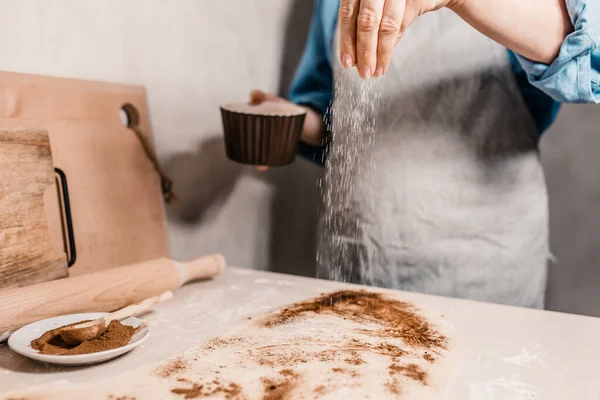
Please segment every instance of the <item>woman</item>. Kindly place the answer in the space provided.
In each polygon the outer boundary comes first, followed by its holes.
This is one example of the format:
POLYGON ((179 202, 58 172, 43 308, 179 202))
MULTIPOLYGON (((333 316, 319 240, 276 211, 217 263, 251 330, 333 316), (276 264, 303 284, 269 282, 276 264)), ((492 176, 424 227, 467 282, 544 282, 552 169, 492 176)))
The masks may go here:
MULTIPOLYGON (((324 254, 336 254, 333 249, 353 258, 341 267, 359 271, 357 280, 379 286, 530 307, 543 308, 549 251, 547 193, 538 151, 539 137, 555 119, 560 103, 598 102, 600 95, 600 2, 593 0, 382 0, 317 0, 308 42, 290 92, 290 100, 308 109, 300 150, 303 155, 322 163, 327 132, 321 119, 333 99, 333 128, 332 163, 354 164, 353 185, 328 188, 347 201, 332 204, 328 214, 343 222, 321 242, 324 254), (336 115, 336 111, 353 108, 362 86, 359 79, 382 78, 381 98, 376 112, 377 136, 375 145, 359 156, 336 153, 336 138, 353 129, 351 120, 336 115), (368 180, 357 173, 371 161, 377 164, 368 180), (343 92, 334 92, 334 79, 343 92), (366 275, 364 271, 381 271, 374 275, 366 275)), ((251 99, 257 102, 274 97, 256 90, 251 99)), ((330 268, 341 261, 332 257, 322 260, 330 268)))

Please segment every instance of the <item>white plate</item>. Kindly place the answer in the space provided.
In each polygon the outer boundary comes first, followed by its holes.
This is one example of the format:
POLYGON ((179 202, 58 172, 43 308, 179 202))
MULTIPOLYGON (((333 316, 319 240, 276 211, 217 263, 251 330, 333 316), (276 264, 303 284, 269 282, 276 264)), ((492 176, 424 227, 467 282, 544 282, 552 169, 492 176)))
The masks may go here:
MULTIPOLYGON (((51 318, 35 322, 21 328, 15 332, 9 337, 8 342, 9 347, 17 353, 29 358, 47 363, 63 365, 85 365, 103 362, 112 359, 130 351, 141 344, 149 337, 150 331, 148 326, 144 327, 133 336, 127 345, 113 349, 95 353, 76 355, 49 355, 41 354, 30 346, 31 341, 41 336, 44 332, 69 324, 84 320, 93 320, 107 314, 105 313, 84 313, 80 314, 74 314, 51 318)), ((137 328, 144 322, 138 318, 130 317, 120 322, 126 325, 132 326, 137 328)))

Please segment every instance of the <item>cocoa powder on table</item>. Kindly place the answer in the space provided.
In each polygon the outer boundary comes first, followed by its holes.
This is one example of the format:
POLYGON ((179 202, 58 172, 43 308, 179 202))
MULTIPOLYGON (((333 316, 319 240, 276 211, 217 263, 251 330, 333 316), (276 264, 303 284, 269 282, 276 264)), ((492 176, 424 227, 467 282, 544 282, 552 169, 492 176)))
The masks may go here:
MULTIPOLYGON (((46 332, 41 336, 31 342, 31 347, 43 354, 52 355, 77 355, 94 353, 113 349, 127 345, 137 330, 136 328, 122 324, 118 321, 114 320, 109 325, 104 333, 97 337, 83 342, 76 346, 72 346, 63 341, 58 332, 62 327, 46 332)), ((82 321, 74 324, 64 325, 69 326, 89 321, 82 321)))
POLYGON ((180 356, 176 358, 168 361, 162 365, 155 369, 154 374, 162 378, 167 378, 173 375, 175 375, 185 371, 188 367, 189 363, 183 359, 184 358, 180 356))
MULTIPOLYGON (((320 314, 332 314, 359 322, 369 322, 379 324, 380 328, 377 332, 369 331, 369 335, 375 335, 382 338, 388 337, 401 339, 411 346, 428 349, 444 349, 446 344, 446 338, 430 326, 426 318, 420 315, 412 304, 389 297, 382 293, 359 290, 342 290, 334 293, 325 294, 318 298, 296 303, 266 317, 260 323, 263 327, 270 328, 289 323, 309 313, 320 314)), ((383 343, 379 347, 379 352, 399 356, 403 351, 395 346, 383 343), (390 354, 396 352, 399 354, 390 354)))
MULTIPOLYGON (((303 344, 312 345, 317 340, 314 336, 298 337, 290 342, 262 343, 258 346, 251 344, 251 340, 241 335, 214 338, 204 343, 203 348, 208 354, 220 348, 232 347, 238 349, 246 364, 270 367, 275 374, 267 373, 261 377, 263 400, 284 400, 292 397, 297 389, 304 384, 303 366, 311 360, 331 364, 333 373, 346 376, 345 385, 367 378, 360 371, 360 366, 368 362, 368 354, 373 353, 389 358, 388 370, 380 371, 388 376, 385 385, 388 392, 396 396, 400 396, 408 380, 423 386, 431 385, 427 364, 434 364, 448 345, 448 340, 416 305, 396 299, 392 294, 362 290, 342 290, 292 304, 280 310, 252 319, 251 325, 260 329, 273 329, 315 315, 331 315, 356 322, 352 330, 361 335, 356 337, 341 335, 338 342, 330 348, 306 349, 303 344), (413 362, 419 356, 426 365, 413 362)), ((230 400, 245 398, 243 384, 212 379, 219 376, 217 371, 213 371, 215 375, 188 380, 181 376, 171 388, 171 393, 183 399, 199 399, 218 395, 230 400)), ((189 368, 188 361, 176 358, 157 369, 154 374, 167 379, 173 379, 189 368)), ((315 399, 337 389, 337 382, 323 380, 312 390, 315 399)), ((228 368, 221 364, 218 368, 228 368)))
POLYGON ((296 387, 298 385, 299 375, 290 369, 280 370, 278 378, 263 378, 262 381, 264 388, 263 400, 284 400, 289 398, 290 394, 296 387))
POLYGON ((191 399, 211 397, 218 396, 222 396, 226 399, 233 399, 238 397, 242 392, 241 386, 232 382, 225 384, 216 380, 206 383, 196 382, 192 382, 184 378, 180 378, 176 380, 180 383, 180 386, 171 390, 171 393, 181 396, 185 399, 191 399))
MULTIPOLYGON (((334 373, 347 375, 349 385, 354 380, 364 379, 356 368, 367 362, 363 355, 374 353, 388 357, 390 362, 387 374, 390 380, 384 385, 391 394, 398 395, 402 392, 406 378, 424 386, 430 385, 428 371, 415 363, 403 361, 404 356, 418 356, 428 363, 436 363, 435 355, 447 348, 448 340, 415 305, 397 299, 390 294, 360 290, 342 290, 292 304, 278 311, 253 319, 252 325, 264 329, 272 329, 314 315, 333 315, 356 323, 354 331, 374 339, 370 341, 353 338, 341 338, 336 348, 326 348, 316 351, 305 350, 302 345, 314 343, 315 337, 299 338, 294 342, 281 345, 275 343, 257 347, 249 347, 244 352, 246 359, 259 365, 282 369, 279 376, 266 376, 262 378, 264 389, 263 400, 282 400, 290 397, 303 377, 300 369, 294 368, 313 360, 324 362, 342 362, 346 365, 332 367, 334 373)), ((248 341, 242 335, 223 338, 214 338, 205 343, 204 348, 208 351, 230 346, 238 347, 248 341)), ((213 392, 197 381, 196 385, 188 388, 177 387, 172 392, 189 398, 204 397, 213 392)), ((327 381, 313 389, 315 397, 322 396, 336 388, 327 381)))

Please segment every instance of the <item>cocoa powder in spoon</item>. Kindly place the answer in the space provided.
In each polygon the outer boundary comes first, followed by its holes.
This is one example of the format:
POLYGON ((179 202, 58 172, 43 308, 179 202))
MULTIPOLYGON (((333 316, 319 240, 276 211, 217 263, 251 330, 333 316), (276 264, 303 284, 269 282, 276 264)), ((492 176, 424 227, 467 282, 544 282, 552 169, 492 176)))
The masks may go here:
MULTIPOLYGON (((46 332, 41 336, 31 342, 31 347, 43 354, 52 355, 77 355, 94 353, 113 349, 127 345, 137 330, 136 328, 122 324, 118 321, 112 320, 104 333, 97 337, 83 342, 76 346, 72 346, 63 341, 58 332, 62 327, 46 332)), ((74 324, 66 325, 67 326, 83 323, 88 321, 81 321, 74 324)))

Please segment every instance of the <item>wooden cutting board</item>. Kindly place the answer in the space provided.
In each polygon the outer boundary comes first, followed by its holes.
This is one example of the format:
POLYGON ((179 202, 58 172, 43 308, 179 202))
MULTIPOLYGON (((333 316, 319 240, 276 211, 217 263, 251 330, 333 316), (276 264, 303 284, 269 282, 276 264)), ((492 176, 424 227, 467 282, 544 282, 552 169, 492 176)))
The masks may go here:
POLYGON ((68 276, 66 254, 52 247, 44 206, 44 193, 49 189, 55 193, 55 176, 48 135, 45 131, 23 130, 0 130, 0 289, 25 286, 68 276))
POLYGON ((388 293, 358 291, 342 291, 294 304, 251 320, 224 336, 215 338, 161 364, 143 368, 97 382, 78 385, 66 383, 45 386, 4 395, 0 399, 23 398, 30 400, 67 400, 83 398, 90 400, 113 398, 158 399, 210 398, 221 399, 385 399, 443 399, 458 366, 460 353, 454 329, 436 312, 423 310, 388 293))
MULTIPOLYGON (((79 275, 118 266, 169 256, 166 221, 159 177, 135 133, 121 121, 122 108, 126 105, 131 120, 152 144, 145 90, 143 87, 4 72, 0 72, 0 127, 23 127, 43 129, 49 132, 54 165, 64 171, 67 178, 75 242, 76 260, 70 271, 70 275, 79 275)), ((63 222, 55 191, 47 191, 46 196, 46 210, 53 246, 64 249, 63 222)))

